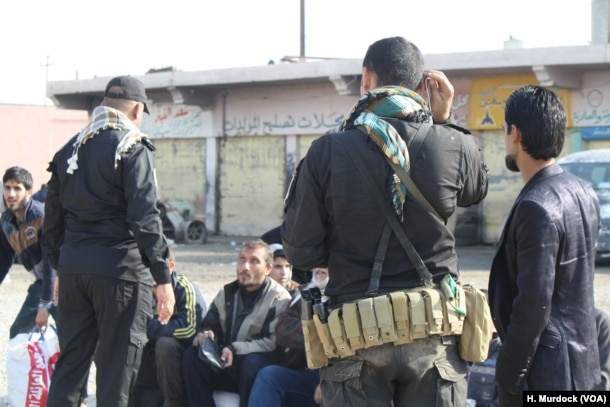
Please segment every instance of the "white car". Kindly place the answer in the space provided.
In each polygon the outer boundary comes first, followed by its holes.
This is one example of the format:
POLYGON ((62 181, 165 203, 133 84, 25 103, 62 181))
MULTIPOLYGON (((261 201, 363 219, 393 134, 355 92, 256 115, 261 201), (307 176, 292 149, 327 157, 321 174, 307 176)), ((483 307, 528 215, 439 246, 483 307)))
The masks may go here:
POLYGON ((601 224, 601 228, 597 244, 597 256, 598 260, 610 258, 610 149, 596 149, 594 150, 582 151, 566 155, 558 160, 558 164, 565 170, 586 180, 592 185, 599 199, 600 204, 601 224))

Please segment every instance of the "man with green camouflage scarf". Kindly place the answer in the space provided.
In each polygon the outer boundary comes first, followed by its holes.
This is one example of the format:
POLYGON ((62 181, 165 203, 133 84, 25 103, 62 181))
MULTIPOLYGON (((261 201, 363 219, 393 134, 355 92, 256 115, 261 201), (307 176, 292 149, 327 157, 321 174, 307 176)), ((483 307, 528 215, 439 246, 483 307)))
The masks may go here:
MULTIPOLYGON (((367 298, 374 266, 381 266, 381 273, 375 295, 381 296, 423 286, 419 274, 394 233, 388 234, 386 215, 395 216, 437 284, 448 274, 457 281, 459 277, 454 235, 445 223, 458 207, 479 203, 486 196, 488 177, 475 138, 465 129, 449 124, 454 89, 441 71, 424 70, 423 56, 417 47, 400 36, 379 40, 370 46, 364 59, 360 99, 348 115, 339 132, 326 134, 314 142, 297 169, 287 196, 282 231, 283 246, 289 261, 297 268, 328 267, 330 279, 325 292, 329 299, 328 313, 367 298), (387 159, 407 171, 418 188, 439 215, 440 219, 415 201, 388 163, 387 159), (363 181, 368 172, 381 193, 375 195, 363 181), (432 125, 426 136, 416 136, 420 127, 432 125), (381 196, 386 210, 378 204, 376 196, 381 196), (361 163, 351 154, 357 152, 363 157, 361 163), (349 142, 357 151, 347 150, 349 142)), ((467 375, 466 363, 458 356, 457 336, 444 334, 416 338, 408 343, 397 344, 380 337, 377 344, 363 333, 363 325, 354 324, 360 329, 360 342, 331 327, 330 335, 337 354, 329 354, 329 365, 321 369, 322 404, 360 406, 462 406, 466 405, 467 375), (348 352, 345 347, 364 342, 366 346, 348 352)), ((347 317, 345 311, 341 317, 345 325, 347 317)))

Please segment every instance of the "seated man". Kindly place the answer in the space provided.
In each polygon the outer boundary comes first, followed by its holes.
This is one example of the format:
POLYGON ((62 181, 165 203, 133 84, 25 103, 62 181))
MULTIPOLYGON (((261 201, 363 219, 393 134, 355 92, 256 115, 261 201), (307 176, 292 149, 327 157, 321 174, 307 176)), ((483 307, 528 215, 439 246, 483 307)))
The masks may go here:
MULTIPOLYGON (((320 382, 319 369, 307 370, 304 339, 301 321, 301 295, 298 291, 294 296, 288 308, 279 315, 276 329, 277 357, 277 365, 273 365, 262 368, 258 373, 252 389, 248 407, 270 407, 291 406, 316 407, 321 400, 314 395, 320 382)), ((314 268, 312 281, 302 289, 317 287, 323 292, 328 282, 328 268, 314 268)))
MULTIPOLYGON (((280 230, 282 228, 279 226, 267 231, 259 238, 271 246, 273 251, 277 250, 273 247, 282 247, 282 242, 280 230)), ((311 281, 312 277, 312 272, 309 270, 303 270, 292 267, 292 280, 299 284, 307 284, 311 281)))
POLYGON ((193 345, 184 352, 182 359, 182 366, 185 389, 188 403, 192 406, 216 406, 212 392, 219 390, 240 393, 240 407, 247 407, 251 388, 258 372, 261 368, 272 363, 272 354, 276 347, 274 336, 277 317, 287 306, 290 299, 289 292, 268 276, 272 267, 272 250, 263 240, 245 241, 238 256, 237 269, 237 280, 225 285, 214 299, 207 314, 200 325, 199 334, 193 339, 193 345), (221 349, 221 359, 225 365, 223 369, 216 369, 199 359, 199 346, 208 337, 216 341, 221 349))
POLYGON ((273 251, 273 262, 272 269, 269 276, 288 290, 290 295, 293 296, 296 292, 298 290, 299 284, 292 280, 292 266, 287 259, 283 251, 282 245, 278 244, 274 244, 270 245, 273 251))
MULTIPOLYGON (((181 365, 182 353, 191 344, 206 311, 206 304, 198 287, 189 281, 186 277, 175 272, 175 252, 170 248, 169 253, 169 266, 174 293, 176 301, 174 312, 169 321, 166 325, 162 325, 156 316, 148 323, 147 332, 148 341, 144 349, 135 389, 134 396, 136 407, 184 407, 186 403, 183 387, 181 365)), ((153 300, 153 308, 157 307, 153 300)))

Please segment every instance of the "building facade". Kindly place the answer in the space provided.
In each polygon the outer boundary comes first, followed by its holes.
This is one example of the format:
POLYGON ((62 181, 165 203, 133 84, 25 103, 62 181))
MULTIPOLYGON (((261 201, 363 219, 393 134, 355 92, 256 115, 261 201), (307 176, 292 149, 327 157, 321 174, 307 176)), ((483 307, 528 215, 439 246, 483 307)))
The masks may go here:
MULTIPOLYGON (((336 130, 360 96, 361 60, 346 59, 193 72, 158 72, 139 76, 147 89, 151 113, 143 123, 143 130, 155 140, 158 183, 162 202, 188 201, 197 213, 204 215, 209 233, 236 235, 259 235, 281 223, 284 197, 293 172, 313 140, 328 131, 336 130)), ((427 67, 444 71, 454 85, 453 115, 458 124, 470 129, 481 147, 490 171, 491 182, 488 197, 478 206, 459 210, 454 220, 456 237, 461 244, 496 244, 511 205, 522 186, 520 175, 508 172, 504 166, 504 136, 502 131, 504 102, 512 91, 525 84, 538 84, 553 88, 560 96, 568 113, 568 132, 563 153, 610 146, 610 46, 606 43, 583 46, 529 49, 507 47, 503 50, 425 56, 427 67)), ((46 93, 61 108, 90 110, 99 103, 108 78, 50 82, 46 93)))

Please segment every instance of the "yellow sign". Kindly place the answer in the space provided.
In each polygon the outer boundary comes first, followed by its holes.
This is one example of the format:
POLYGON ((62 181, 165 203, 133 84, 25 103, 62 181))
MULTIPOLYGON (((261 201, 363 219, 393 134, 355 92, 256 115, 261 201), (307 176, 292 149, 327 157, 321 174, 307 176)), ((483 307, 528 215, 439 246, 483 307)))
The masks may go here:
MULTIPOLYGON (((537 85, 538 82, 534 74, 527 74, 523 75, 514 75, 487 77, 481 77, 472 80, 472 85, 470 91, 468 110, 468 128, 472 130, 486 130, 501 129, 504 122, 504 111, 505 103, 510 94, 521 87, 526 85, 533 84, 537 85)), ((572 127, 571 113, 570 92, 565 89, 550 88, 558 95, 566 111, 567 121, 567 127, 572 127)))

